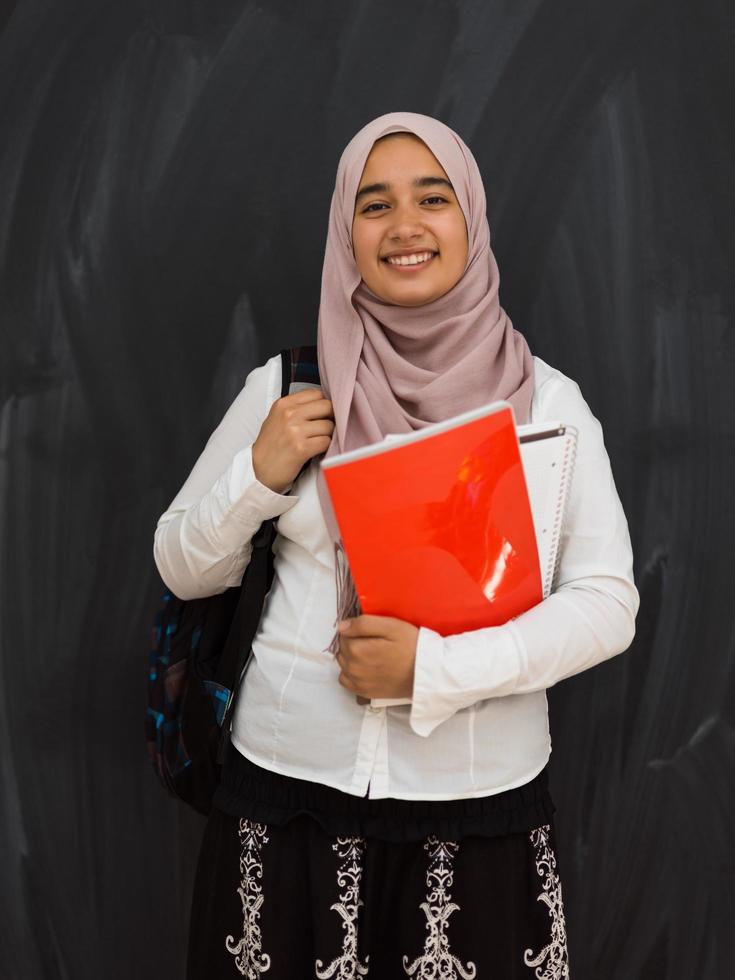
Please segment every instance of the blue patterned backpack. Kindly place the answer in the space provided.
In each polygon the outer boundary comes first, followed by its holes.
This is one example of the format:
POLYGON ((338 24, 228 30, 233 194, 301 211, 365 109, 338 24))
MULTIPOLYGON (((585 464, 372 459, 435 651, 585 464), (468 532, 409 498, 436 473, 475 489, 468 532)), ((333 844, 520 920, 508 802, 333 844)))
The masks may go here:
MULTIPOLYGON (((153 625, 149 658, 147 706, 144 726, 150 759, 158 778, 169 792, 206 816, 210 812, 212 796, 218 783, 239 687, 250 659, 251 644, 258 627, 265 598, 274 577, 272 544, 276 534, 275 517, 265 520, 252 539, 252 554, 240 586, 229 588, 217 595, 184 601, 165 588, 153 625)), ((282 397, 307 386, 320 385, 316 345, 282 349, 282 397)))

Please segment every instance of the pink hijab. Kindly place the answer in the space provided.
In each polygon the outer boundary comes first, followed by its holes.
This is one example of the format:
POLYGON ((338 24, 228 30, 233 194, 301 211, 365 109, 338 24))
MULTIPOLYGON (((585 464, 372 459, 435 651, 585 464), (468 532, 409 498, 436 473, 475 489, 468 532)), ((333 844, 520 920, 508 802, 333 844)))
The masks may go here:
MULTIPOLYGON (((534 366, 530 348, 498 302, 499 272, 490 244, 483 180, 471 151, 453 130, 433 117, 411 112, 393 112, 375 118, 354 135, 340 157, 331 204, 322 276, 317 342, 318 362, 322 392, 332 401, 335 427, 331 443, 323 458, 378 441, 388 433, 409 432, 500 398, 512 403, 517 425, 528 421, 534 388, 534 366), (454 188, 468 227, 468 259, 463 275, 448 293, 420 307, 401 307, 377 297, 362 280, 355 261, 351 239, 355 197, 365 164, 375 139, 392 132, 411 132, 421 139, 442 165, 454 188)), ((335 551, 339 620, 360 613, 359 602, 345 556, 321 467, 317 479, 319 498, 335 551)), ((335 633, 328 649, 337 654, 339 648, 339 632, 335 633)))

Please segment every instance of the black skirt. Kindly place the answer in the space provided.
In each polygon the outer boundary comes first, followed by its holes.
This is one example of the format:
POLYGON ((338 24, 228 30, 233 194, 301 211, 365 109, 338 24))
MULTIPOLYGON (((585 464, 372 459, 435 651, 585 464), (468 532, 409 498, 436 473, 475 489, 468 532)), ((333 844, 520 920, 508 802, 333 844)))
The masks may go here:
POLYGON ((545 771, 525 786, 478 800, 412 801, 359 798, 322 785, 275 774, 251 763, 231 747, 202 841, 196 874, 189 932, 187 980, 215 980, 238 977, 290 980, 354 978, 444 980, 451 978, 558 980, 569 977, 566 930, 551 803, 545 771))

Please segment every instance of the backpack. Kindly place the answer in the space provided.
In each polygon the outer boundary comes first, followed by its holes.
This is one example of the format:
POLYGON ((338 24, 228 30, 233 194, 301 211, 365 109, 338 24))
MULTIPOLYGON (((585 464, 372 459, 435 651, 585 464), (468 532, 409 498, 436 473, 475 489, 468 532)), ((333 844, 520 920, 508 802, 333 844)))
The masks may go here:
MULTIPOLYGON (((161 783, 173 795, 206 816, 211 811, 212 797, 220 778, 238 691, 252 654, 251 646, 274 574, 274 557, 272 546, 276 534, 275 517, 264 521, 252 539, 252 553, 240 586, 228 588, 221 594, 183 601, 166 588, 153 622, 149 658, 145 731, 150 761, 161 783)), ((307 387, 320 384, 316 345, 282 349, 282 396, 307 387)), ((308 459, 297 476, 310 464, 308 459)))

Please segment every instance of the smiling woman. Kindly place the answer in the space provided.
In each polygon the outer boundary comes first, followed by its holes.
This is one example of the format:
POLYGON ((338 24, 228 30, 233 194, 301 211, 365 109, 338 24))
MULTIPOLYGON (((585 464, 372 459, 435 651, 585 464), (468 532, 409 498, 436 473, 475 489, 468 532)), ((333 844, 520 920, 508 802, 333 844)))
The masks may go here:
POLYGON ((547 769, 551 748, 545 689, 626 649, 632 640, 639 599, 632 575, 632 546, 598 423, 574 381, 533 354, 499 302, 499 273, 490 243, 483 182, 472 153, 456 132, 431 116, 397 111, 370 121, 346 145, 338 164, 325 249, 316 346, 300 347, 295 375, 313 377, 315 386, 281 396, 281 354, 254 369, 155 530, 154 554, 166 585, 183 598, 212 595, 241 583, 261 521, 278 518, 273 579, 235 706, 222 775, 202 842, 191 910, 187 980, 269 975, 274 980, 316 978, 485 978, 562 980, 569 977, 565 914, 547 769), (501 626, 442 636, 420 624, 361 612, 319 463, 320 459, 430 424, 501 398, 510 402, 517 422, 565 421, 578 429, 577 456, 555 589, 544 601, 501 626))

